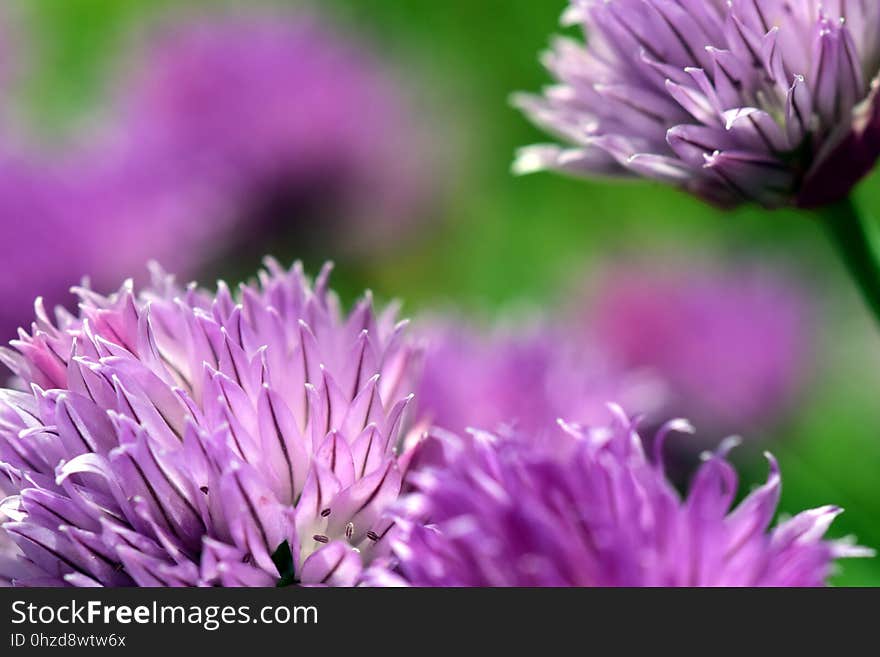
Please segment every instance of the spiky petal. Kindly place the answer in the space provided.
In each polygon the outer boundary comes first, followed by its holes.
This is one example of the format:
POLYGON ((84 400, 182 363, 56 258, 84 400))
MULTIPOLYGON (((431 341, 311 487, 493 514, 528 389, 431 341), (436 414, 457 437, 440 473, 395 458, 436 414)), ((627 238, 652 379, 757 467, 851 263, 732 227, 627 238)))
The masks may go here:
POLYGON ((817 206, 839 199, 872 168, 880 152, 880 40, 880 5, 870 0, 834 0, 827 2, 774 0, 571 0, 562 23, 583 26, 588 44, 559 38, 543 61, 558 83, 541 96, 517 95, 515 102, 533 121, 570 145, 536 145, 522 150, 515 166, 520 173, 549 168, 581 175, 642 176, 673 184, 722 206, 754 201, 769 207, 786 205, 817 206))
POLYGON ((352 586, 366 563, 385 549, 390 524, 384 512, 400 490, 403 463, 394 455, 414 356, 392 309, 376 316, 368 294, 346 317, 328 287, 328 266, 311 286, 298 264, 287 272, 270 259, 258 282, 242 286, 235 296, 222 282, 215 295, 192 286, 181 290, 159 271, 151 288, 137 296, 129 283, 108 298, 80 288, 81 312, 77 318, 63 313, 52 323, 38 301, 36 323, 1 355, 21 380, 22 390, 0 390, 0 469, 5 474, 4 531, 20 550, 20 568, 10 574, 16 584, 129 585, 272 585, 278 581, 352 586))
POLYGON ((445 451, 448 467, 419 471, 410 476, 418 491, 404 501, 404 516, 418 521, 404 522, 405 530, 394 543, 402 581, 419 586, 815 586, 826 584, 834 558, 866 554, 847 542, 823 540, 823 535, 840 509, 829 506, 806 511, 768 530, 778 503, 781 482, 778 467, 771 455, 769 479, 731 510, 737 486, 736 472, 726 458, 729 442, 707 457, 695 475, 686 497, 682 499, 664 475, 661 452, 666 433, 690 430, 681 420, 668 424, 654 443, 660 458, 650 461, 632 424, 620 411, 612 426, 595 428, 562 425, 568 440, 566 449, 557 443, 552 450, 530 439, 502 438, 479 432, 465 439, 448 434, 436 436, 445 451))

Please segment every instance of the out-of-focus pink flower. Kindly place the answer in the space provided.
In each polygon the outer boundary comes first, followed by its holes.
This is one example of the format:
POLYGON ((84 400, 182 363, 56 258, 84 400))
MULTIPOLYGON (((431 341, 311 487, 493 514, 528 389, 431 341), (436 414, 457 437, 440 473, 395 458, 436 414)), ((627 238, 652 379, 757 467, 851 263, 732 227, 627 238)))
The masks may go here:
POLYGON ((803 291, 792 282, 766 269, 691 267, 669 266, 656 262, 650 265, 610 266, 591 287, 594 298, 582 312, 584 334, 620 367, 648 369, 666 384, 671 397, 665 411, 693 418, 696 424, 724 431, 745 431, 780 418, 795 398, 811 368, 809 347, 813 333, 811 310, 803 291))
POLYGON ((603 356, 601 346, 590 344, 569 327, 545 318, 533 323, 512 323, 486 330, 465 322, 433 321, 424 329, 425 351, 424 369, 416 403, 422 420, 451 431, 462 432, 471 427, 485 427, 504 434, 512 431, 542 434, 561 416, 584 423, 600 423, 608 420, 607 402, 620 399, 643 412, 659 410, 665 397, 663 386, 653 377, 635 370, 627 371, 616 369, 603 356))
POLYGON ((221 14, 172 24, 152 34, 120 87, 120 138, 114 155, 123 165, 111 161, 97 185, 111 195, 105 211, 118 217, 126 214, 129 194, 137 201, 142 194, 163 196, 169 210, 202 227, 213 244, 215 257, 250 249, 261 258, 267 241, 296 241, 299 255, 311 244, 338 253, 367 253, 398 240, 412 220, 429 187, 420 141, 409 102, 393 73, 362 45, 310 16, 266 12, 221 14))
POLYGON ((75 221, 71 210, 75 203, 76 194, 64 173, 41 159, 22 154, 4 153, 0 156, 0 260, 4 273, 0 280, 0 340, 12 338, 17 327, 26 326, 36 296, 43 295, 47 303, 54 305, 61 301, 70 285, 78 282, 87 269, 94 242, 102 242, 103 235, 94 233, 75 221))
POLYGON ((50 306, 65 298, 66 291, 86 276, 101 290, 156 260, 186 276, 219 270, 242 275, 252 270, 265 251, 292 252, 313 258, 373 254, 400 239, 429 187, 423 167, 414 117, 394 76, 366 47, 323 25, 313 16, 259 12, 195 17, 151 33, 115 91, 112 108, 86 138, 72 137, 75 147, 40 154, 25 138, 8 139, 9 153, 0 158, 0 252, 4 267, 0 332, 3 341, 28 322, 34 298, 42 294, 50 306))

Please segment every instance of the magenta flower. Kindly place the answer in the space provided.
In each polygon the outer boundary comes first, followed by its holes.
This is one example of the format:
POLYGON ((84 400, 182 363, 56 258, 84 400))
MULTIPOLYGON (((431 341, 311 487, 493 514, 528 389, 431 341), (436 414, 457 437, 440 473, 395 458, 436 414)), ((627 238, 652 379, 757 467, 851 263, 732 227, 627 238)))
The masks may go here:
POLYGON ((63 299, 72 283, 78 282, 88 269, 88 249, 94 240, 100 241, 100 236, 84 230, 71 219, 70 208, 75 206, 77 197, 65 174, 41 159, 18 153, 4 152, 0 157, 0 227, 4 235, 0 242, 0 260, 3 264, 4 274, 0 279, 0 342, 14 337, 16 328, 31 314, 34 298, 42 292, 53 306, 63 299))
POLYGON ((270 260, 256 283, 242 286, 236 297, 221 283, 216 294, 176 287, 170 277, 156 275, 153 287, 136 297, 129 284, 108 298, 80 289, 81 316, 61 312, 54 324, 37 302, 37 322, 1 355, 21 380, 19 388, 0 391, 0 472, 5 473, 4 532, 21 550, 15 562, 1 561, 5 577, 20 585, 126 586, 322 584, 357 584, 363 565, 384 555, 392 523, 384 511, 397 497, 408 456, 394 456, 414 357, 391 308, 376 317, 368 295, 345 317, 327 286, 328 267, 310 287, 298 265, 286 272, 270 260))
MULTIPOLYGON (((403 521, 404 530, 392 543, 399 562, 399 581, 418 586, 818 586, 826 584, 836 558, 867 555, 871 552, 844 541, 822 539, 832 520, 842 510, 829 506, 805 511, 769 529, 779 498, 781 482, 777 464, 771 455, 769 479, 732 509, 738 476, 726 458, 729 442, 705 459, 683 500, 664 476, 662 454, 665 433, 690 429, 686 422, 667 423, 655 443, 655 461, 647 459, 633 424, 620 412, 612 426, 588 429, 564 424, 568 449, 548 449, 533 441, 500 438, 477 431, 469 440, 450 435, 439 436, 450 466, 413 472, 410 476, 418 491, 405 499, 405 513, 417 522, 403 521)), ((388 573, 382 581, 396 581, 388 573)))
POLYGON ((766 269, 667 266, 658 262, 627 267, 611 266, 590 284, 591 301, 573 311, 580 316, 585 339, 592 340, 619 368, 647 370, 665 384, 668 395, 663 413, 691 417, 698 426, 717 432, 752 432, 780 420, 792 406, 810 373, 813 313, 804 292, 790 281, 766 269))
POLYGON ((590 424, 608 421, 607 402, 616 399, 644 413, 659 411, 668 396, 658 377, 635 369, 616 368, 604 355, 602 345, 591 343, 570 326, 546 320, 482 330, 464 322, 430 321, 424 330, 425 358, 416 403, 421 420, 450 431, 463 432, 471 427, 486 427, 503 434, 513 432, 535 434, 544 432, 561 416, 590 424))
POLYGON ((880 81, 880 6, 872 0, 831 0, 827 2, 776 0, 573 0, 563 16, 563 24, 583 27, 587 45, 559 38, 543 61, 558 83, 540 96, 518 95, 515 102, 532 120, 570 145, 536 145, 522 150, 515 166, 520 172, 551 168, 580 175, 644 176, 676 185, 712 202, 728 206, 751 200, 769 207, 788 205, 818 206, 846 197, 852 186, 872 168, 880 152, 880 81))
POLYGON ((607 403, 615 400, 652 423, 675 414, 693 418, 714 444, 721 434, 747 432, 753 435, 784 418, 811 372, 808 364, 813 325, 811 309, 802 290, 791 282, 765 269, 666 266, 656 261, 635 266, 606 268, 563 312, 534 321, 517 322, 485 330, 450 320, 425 322, 425 362, 416 400, 420 418, 458 434, 471 427, 484 427, 496 433, 544 433, 560 416, 584 424, 602 424, 608 421, 607 403))
MULTIPOLYGON (((111 105, 92 133, 71 135, 76 147, 38 154, 35 144, 7 136, 8 147, 0 158, 0 254, 5 265, 0 313, 0 340, 5 342, 30 321, 33 298, 42 294, 50 308, 67 297, 69 288, 87 275, 95 287, 108 289, 131 271, 142 271, 151 259, 186 277, 238 263, 236 274, 247 275, 271 242, 275 251, 294 240, 298 252, 321 258, 320 250, 347 255, 346 249, 370 255, 402 238, 430 188, 417 154, 428 151, 414 146, 421 138, 403 91, 388 67, 362 45, 311 18, 281 13, 257 12, 190 19, 146 38, 142 56, 124 63, 111 105)), ((14 129, 0 124, 0 133, 14 129)))
POLYGON ((344 249, 368 254, 399 239, 429 187, 417 144, 421 139, 398 79, 366 47, 308 16, 269 11, 220 14, 172 24, 152 35, 118 90, 121 109, 120 142, 112 152, 124 165, 110 160, 98 187, 112 194, 106 211, 111 218, 129 212, 129 197, 137 199, 144 189, 151 199, 164 194, 166 204, 177 205, 188 220, 211 229, 202 231, 213 241, 211 255, 218 258, 233 250, 238 258, 245 251, 256 258, 263 253, 267 240, 296 240, 297 249, 332 246, 334 256, 344 249))

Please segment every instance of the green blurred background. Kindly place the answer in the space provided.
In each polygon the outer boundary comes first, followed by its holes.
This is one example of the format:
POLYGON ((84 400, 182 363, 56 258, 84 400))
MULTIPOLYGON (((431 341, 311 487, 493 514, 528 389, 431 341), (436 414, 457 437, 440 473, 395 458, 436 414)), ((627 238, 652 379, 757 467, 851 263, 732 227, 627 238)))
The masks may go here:
MULTIPOLYGON (((768 445, 781 461, 784 487, 781 509, 788 513, 832 502, 847 509, 834 526, 834 535, 855 534, 863 545, 880 548, 880 336, 812 218, 793 212, 768 213, 752 208, 724 214, 673 190, 648 183, 584 182, 544 174, 514 179, 508 171, 513 152, 519 146, 546 139, 508 105, 509 94, 516 90, 535 90, 549 81, 536 58, 557 28, 563 0, 449 0, 438 2, 403 0, 321 0, 320 9, 363 38, 400 73, 434 138, 445 145, 432 171, 448 199, 435 208, 420 235, 379 260, 338 261, 335 284, 348 299, 367 286, 383 297, 401 297, 408 312, 453 303, 474 312, 495 312, 524 301, 552 308, 571 290, 573 275, 588 278, 591 266, 647 253, 693 253, 697 258, 756 259, 802 277, 821 309, 820 338, 815 347, 814 379, 798 410, 768 445)), ((10 100, 33 131, 50 140, 62 140, 99 109, 119 54, 144 25, 179 3, 162 0, 30 0, 19 9, 26 26, 29 54, 24 96, 10 100)), ((834 581, 842 585, 880 585, 880 558, 846 561, 834 581)), ((880 173, 865 181, 857 191, 858 204, 880 216, 880 173)), ((764 480, 767 467, 760 454, 739 454, 746 486, 764 480)), ((199 2, 208 9, 227 3, 199 2)))

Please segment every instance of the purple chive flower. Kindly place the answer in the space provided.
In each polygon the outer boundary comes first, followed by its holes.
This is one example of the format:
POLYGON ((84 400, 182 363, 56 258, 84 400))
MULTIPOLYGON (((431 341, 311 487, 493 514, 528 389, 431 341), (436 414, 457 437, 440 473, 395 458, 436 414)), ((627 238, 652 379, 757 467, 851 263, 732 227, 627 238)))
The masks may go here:
POLYGON ((313 258, 330 243, 334 257, 350 248, 369 255, 401 238, 429 189, 415 144, 421 137, 403 90, 388 67, 361 45, 310 17, 262 12, 195 18, 173 24, 144 40, 143 53, 126 61, 112 101, 90 133, 74 133, 69 140, 78 146, 42 153, 12 125, 0 125, 11 146, 0 155, 0 224, 4 237, 0 249, 5 268, 0 315, 0 339, 4 342, 30 320, 33 299, 42 293, 50 308, 66 297, 69 286, 87 276, 95 287, 110 289, 128 272, 139 271, 152 259, 185 276, 218 268, 216 262, 240 262, 240 275, 249 273, 270 242, 275 247, 295 239, 297 251, 309 250, 313 258))
POLYGON ((573 0, 562 18, 564 25, 581 25, 586 35, 586 46, 569 39, 558 40, 543 61, 558 82, 541 96, 520 95, 514 100, 536 123, 564 140, 570 146, 538 145, 521 150, 515 168, 521 172, 550 169, 585 175, 644 176, 679 186, 714 203, 727 206, 751 200, 769 207, 788 205, 815 206, 841 199, 872 168, 880 152, 880 81, 880 5, 873 0, 790 1, 786 0, 573 0))
POLYGON ((391 70, 366 48, 310 16, 263 11, 222 14, 179 21, 153 33, 119 85, 119 139, 95 185, 109 196, 104 211, 109 223, 130 211, 130 198, 161 199, 191 221, 205 227, 202 232, 212 240, 208 255, 219 259, 231 251, 260 257, 268 239, 320 248, 332 243, 334 256, 344 249, 368 254, 399 239, 427 190, 425 171, 414 146, 421 138, 403 91, 391 70))
POLYGON ((65 174, 41 159, 20 153, 4 152, 0 157, 0 227, 4 235, 0 242, 0 260, 3 264, 4 274, 0 279, 0 342, 14 337, 16 328, 31 314, 34 298, 42 292, 53 305, 62 300, 72 281, 78 281, 88 269, 88 257, 92 242, 101 238, 70 220, 70 210, 76 198, 74 190, 68 185, 65 174))
POLYGON ((579 310, 585 335, 602 348, 604 354, 621 369, 643 368, 665 383, 668 396, 663 412, 691 417, 698 426, 724 432, 756 431, 785 417, 810 373, 810 348, 813 326, 811 309, 804 292, 790 281, 766 269, 663 266, 662 262, 636 266, 608 268, 591 286, 591 299, 579 310))
POLYGON ((642 412, 657 411, 666 398, 663 387, 656 378, 636 370, 622 370, 611 366, 600 350, 568 328, 550 325, 544 320, 524 325, 502 326, 485 331, 464 322, 432 322, 425 330, 425 357, 416 402, 421 420, 453 432, 462 432, 471 427, 486 427, 501 433, 541 433, 560 417, 569 417, 583 423, 600 423, 608 420, 607 401, 617 399, 642 412))
POLYGON ((1 355, 20 380, 20 387, 0 391, 0 468, 7 497, 0 508, 7 519, 2 530, 21 550, 15 562, 0 561, 1 575, 20 585, 270 585, 284 583, 351 585, 359 581, 362 566, 384 555, 392 524, 384 509, 396 499, 409 456, 395 456, 414 352, 403 338, 393 308, 375 316, 368 295, 346 316, 327 287, 329 267, 310 286, 298 265, 286 272, 270 259, 256 284, 243 285, 236 297, 221 283, 216 295, 193 287, 182 290, 158 271, 151 289, 136 297, 129 283, 108 298, 80 288, 80 316, 60 311, 54 324, 37 301, 37 322, 1 355))
MULTIPOLYGON (((738 482, 736 472, 726 458, 731 443, 725 443, 700 466, 683 500, 664 475, 662 454, 665 433, 690 429, 686 422, 667 423, 655 443, 655 461, 648 460, 633 424, 620 412, 612 426, 588 429, 562 424, 568 443, 565 449, 477 432, 468 441, 449 435, 438 437, 450 463, 446 468, 415 471, 409 476, 417 491, 405 499, 405 515, 420 521, 403 522, 402 534, 393 541, 401 582, 419 586, 818 586, 827 583, 835 558, 866 555, 870 552, 845 541, 824 540, 823 536, 840 509, 830 506, 805 511, 768 530, 779 500, 781 481, 776 461, 769 454, 770 472, 767 481, 731 510, 738 482)), ((393 575, 384 575, 387 582, 396 581, 393 575)))
POLYGON ((91 168, 100 157, 86 154, 59 153, 51 163, 47 154, 40 155, 23 150, 0 155, 0 224, 4 237, 0 245, 0 258, 5 268, 0 290, 4 302, 0 308, 0 342, 15 337, 17 328, 28 325, 35 297, 42 295, 48 307, 67 301, 71 284, 86 277, 96 286, 119 280, 121 272, 143 267, 152 257, 160 258, 182 268, 186 262, 191 270, 224 233, 212 237, 207 222, 193 222, 156 187, 126 196, 125 215, 108 216, 104 211, 109 203, 120 201, 112 188, 95 184, 91 168))

